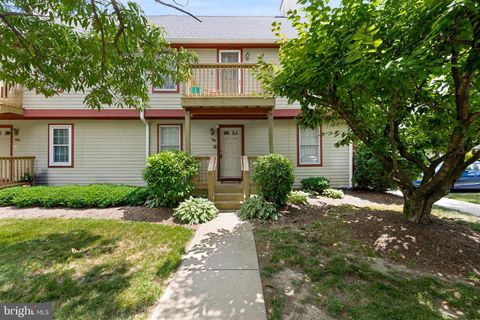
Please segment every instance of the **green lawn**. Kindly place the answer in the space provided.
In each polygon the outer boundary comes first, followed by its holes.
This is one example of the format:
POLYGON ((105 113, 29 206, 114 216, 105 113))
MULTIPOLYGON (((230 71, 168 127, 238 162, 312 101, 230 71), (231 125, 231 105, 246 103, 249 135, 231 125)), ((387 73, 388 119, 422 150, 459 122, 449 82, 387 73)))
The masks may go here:
MULTIPOLYGON (((269 318, 273 320, 283 319, 291 312, 306 312, 313 308, 301 309, 308 305, 319 309, 335 319, 360 319, 364 320, 385 319, 423 320, 452 318, 465 319, 480 319, 480 278, 469 279, 476 284, 472 285, 464 281, 445 281, 432 274, 421 273, 417 275, 407 272, 377 266, 378 254, 371 248, 356 240, 351 231, 351 224, 344 224, 344 218, 348 215, 355 214, 352 207, 338 207, 329 209, 328 213, 308 222, 285 225, 256 225, 255 235, 269 318), (296 274, 292 281, 285 286, 286 277, 290 274, 296 274)), ((463 222, 480 231, 480 220, 474 222, 463 222)), ((453 217, 457 213, 445 212, 435 212, 439 215, 453 217)))
POLYGON ((458 200, 472 203, 476 204, 480 204, 480 193, 450 193, 448 196, 448 198, 458 200))
POLYGON ((0 302, 54 302, 54 319, 144 319, 161 294, 164 286, 164 281, 177 268, 186 244, 192 236, 192 231, 183 227, 134 222, 109 221, 80 219, 65 220, 57 219, 27 220, 9 219, 0 221, 0 302))

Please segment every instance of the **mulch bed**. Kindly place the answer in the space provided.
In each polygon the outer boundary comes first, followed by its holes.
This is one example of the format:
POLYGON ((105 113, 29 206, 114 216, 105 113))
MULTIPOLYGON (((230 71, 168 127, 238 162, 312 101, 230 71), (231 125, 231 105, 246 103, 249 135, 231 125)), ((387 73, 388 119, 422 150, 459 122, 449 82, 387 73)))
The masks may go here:
MULTIPOLYGON (((433 217, 430 225, 421 225, 408 221, 400 213, 392 211, 378 211, 365 208, 356 208, 350 213, 342 214, 339 220, 339 228, 344 225, 355 239, 373 249, 383 257, 396 263, 406 264, 419 270, 443 276, 461 276, 468 277, 472 270, 480 277, 480 233, 473 230, 468 227, 447 219, 441 219, 433 217)), ((299 207, 291 206, 284 210, 279 220, 265 224, 259 227, 279 228, 290 225, 296 227, 316 221, 320 221, 330 215, 330 210, 335 210, 332 206, 324 204, 318 206, 312 205, 299 207)))
POLYGON ((357 211, 352 215, 345 216, 345 222, 356 238, 382 254, 386 254, 392 259, 399 262, 412 264, 423 270, 444 275, 460 275, 467 276, 474 269, 480 277, 480 233, 474 231, 468 227, 448 220, 439 219, 434 217, 429 225, 420 225, 406 220, 401 214, 387 211, 365 211, 357 211))

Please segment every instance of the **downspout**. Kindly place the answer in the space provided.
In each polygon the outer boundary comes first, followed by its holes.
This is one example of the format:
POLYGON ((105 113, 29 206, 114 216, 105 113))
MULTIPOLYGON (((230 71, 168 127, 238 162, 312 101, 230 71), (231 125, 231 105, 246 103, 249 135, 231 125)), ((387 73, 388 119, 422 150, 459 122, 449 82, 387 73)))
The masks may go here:
POLYGON ((348 168, 349 176, 348 187, 351 188, 353 187, 353 169, 354 171, 353 164, 353 143, 350 143, 348 149, 348 155, 349 153, 348 160, 348 168))
POLYGON ((140 113, 140 119, 145 125, 145 158, 148 158, 150 155, 150 124, 146 121, 145 116, 144 110, 141 110, 140 113))

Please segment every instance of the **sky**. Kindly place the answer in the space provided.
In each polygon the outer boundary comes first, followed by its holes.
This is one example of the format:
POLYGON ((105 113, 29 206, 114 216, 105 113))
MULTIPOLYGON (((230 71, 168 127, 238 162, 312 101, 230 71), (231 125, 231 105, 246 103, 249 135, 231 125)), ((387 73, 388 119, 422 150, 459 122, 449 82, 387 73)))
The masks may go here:
MULTIPOLYGON (((185 5, 182 8, 196 15, 221 15, 225 16, 234 15, 252 15, 275 16, 280 14, 280 6, 281 0, 176 0, 177 3, 185 5)), ((140 4, 146 15, 158 15, 173 14, 173 15, 182 14, 178 11, 161 5, 152 0, 133 0, 140 4)), ((331 4, 334 5, 341 0, 331 0, 331 4)), ((173 0, 164 0, 165 2, 174 3, 173 0)))

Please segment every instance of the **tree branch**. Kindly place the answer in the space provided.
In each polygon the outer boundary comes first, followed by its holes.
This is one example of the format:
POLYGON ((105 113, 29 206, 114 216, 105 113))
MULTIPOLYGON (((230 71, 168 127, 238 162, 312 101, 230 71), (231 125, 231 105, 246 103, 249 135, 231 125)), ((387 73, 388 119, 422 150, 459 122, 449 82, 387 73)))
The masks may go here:
POLYGON ((191 13, 179 7, 172 4, 170 4, 160 0, 156 0, 154 1, 162 5, 172 8, 188 15, 196 20, 200 22, 202 22, 201 20, 191 13))

